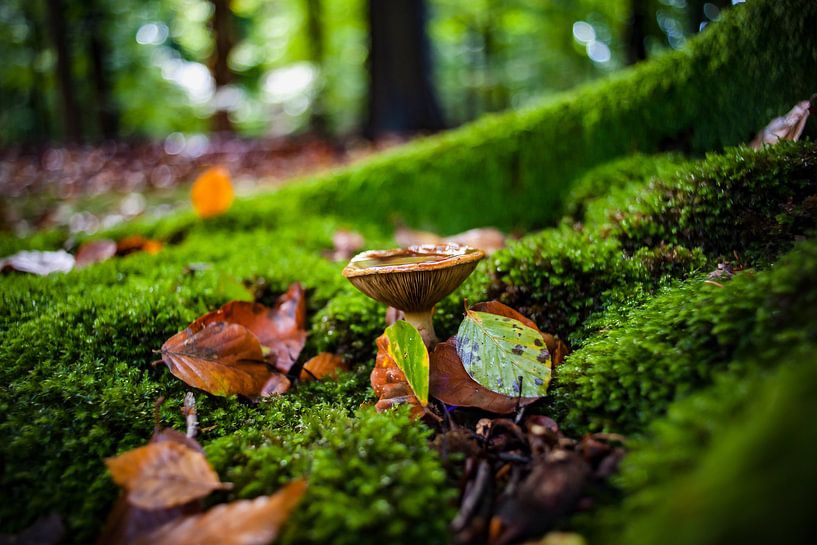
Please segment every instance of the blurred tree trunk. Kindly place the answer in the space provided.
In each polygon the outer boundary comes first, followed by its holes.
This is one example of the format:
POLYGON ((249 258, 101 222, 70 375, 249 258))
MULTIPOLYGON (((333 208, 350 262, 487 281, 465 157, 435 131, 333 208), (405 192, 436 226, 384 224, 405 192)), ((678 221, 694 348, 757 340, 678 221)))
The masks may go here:
MULTIPOLYGON (((211 24, 213 32, 215 45, 211 62, 211 71, 215 81, 216 93, 224 87, 233 81, 233 74, 228 64, 229 55, 234 45, 233 15, 230 8, 230 0, 210 0, 214 8, 211 24)), ((213 130, 217 132, 233 132, 233 127, 227 110, 219 107, 213 115, 212 122, 213 130)))
POLYGON ((22 12, 29 30, 28 44, 31 54, 31 62, 30 67, 32 75, 32 84, 28 90, 28 102, 32 112, 32 125, 33 129, 32 140, 37 141, 45 140, 50 133, 49 113, 43 91, 47 87, 36 61, 46 47, 42 25, 42 18, 37 15, 35 7, 27 2, 22 4, 22 12))
POLYGON ((626 36, 627 50, 627 60, 628 64, 634 64, 646 59, 647 55, 645 40, 647 33, 648 7, 648 0, 630 0, 630 15, 628 23, 626 36))
POLYGON ((501 73, 503 61, 501 48, 496 34, 496 23, 500 15, 500 6, 494 1, 487 4, 485 16, 482 21, 480 32, 483 49, 484 62, 483 66, 484 74, 483 80, 484 84, 483 92, 484 96, 483 107, 488 111, 500 111, 506 109, 510 104, 510 94, 501 73))
POLYGON ((322 21, 322 0, 306 0, 307 18, 307 29, 310 59, 312 63, 318 70, 318 81, 310 112, 309 127, 312 132, 325 136, 327 132, 327 121, 325 105, 323 100, 324 76, 324 63, 325 43, 322 21))
POLYGON ((424 0, 369 0, 368 7, 370 46, 368 63, 369 75, 368 119, 365 129, 366 136, 370 138, 389 133, 403 134, 421 131, 435 131, 444 128, 442 114, 433 88, 430 49, 425 29, 426 17, 426 5, 424 0))
POLYGON ((61 100, 65 140, 75 143, 80 142, 82 134, 80 122, 80 114, 75 94, 74 80, 72 74, 72 57, 70 44, 66 30, 66 12, 62 0, 47 0, 46 5, 48 13, 48 22, 57 58, 56 67, 56 78, 61 100))
POLYGON ((86 0, 85 7, 85 28, 87 40, 86 45, 91 64, 94 92, 97 110, 97 116, 100 133, 105 139, 114 139, 118 134, 119 114, 111 92, 108 45, 103 42, 103 34, 106 24, 105 16, 99 5, 99 0, 86 0))

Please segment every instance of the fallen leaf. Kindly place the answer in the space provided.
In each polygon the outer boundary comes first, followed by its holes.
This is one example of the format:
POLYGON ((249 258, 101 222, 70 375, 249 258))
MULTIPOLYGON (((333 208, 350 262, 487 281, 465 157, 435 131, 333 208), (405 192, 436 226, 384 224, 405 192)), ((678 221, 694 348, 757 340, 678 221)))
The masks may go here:
POLYGON ((241 325, 215 321, 204 324, 201 318, 171 338, 161 348, 162 360, 168 367, 172 374, 189 385, 217 396, 241 395, 252 399, 259 396, 270 379, 276 373, 266 364, 258 338, 248 329, 241 325))
POLYGON ((334 233, 332 238, 333 246, 333 250, 329 256, 333 261, 340 262, 347 261, 357 253, 364 246, 365 242, 364 238, 360 233, 343 229, 339 229, 334 233))
POLYGON ((437 245, 443 243, 443 238, 436 234, 428 231, 413 230, 403 226, 399 226, 395 232, 395 240, 399 246, 405 248, 417 245, 437 245))
POLYGON ((261 397, 267 397, 281 395, 289 391, 291 387, 291 382, 286 375, 279 373, 275 373, 270 377, 262 388, 260 394, 261 397))
POLYGON ((61 517, 56 514, 50 514, 39 518, 30 526, 19 533, 15 535, 0 533, 0 545, 56 545, 61 542, 65 534, 65 527, 61 517))
POLYGON ((450 242, 472 247, 482 250, 487 255, 491 255, 496 251, 505 247, 506 237, 502 232, 495 228, 491 227, 486 227, 482 228, 477 228, 445 238, 445 242, 450 242))
POLYGON ((428 402, 429 374, 429 358, 428 351, 418 330, 411 324, 404 320, 400 320, 388 327, 385 332, 388 342, 388 351, 390 356, 405 375, 408 383, 422 406, 426 406, 428 402))
POLYGON ((304 364, 299 376, 299 381, 306 382, 313 380, 321 380, 325 378, 335 378, 339 372, 348 370, 348 367, 341 356, 327 352, 322 352, 309 360, 304 364))
POLYGON ((191 191, 191 201, 198 215, 204 219, 225 213, 232 205, 234 198, 234 193, 229 172, 223 167, 211 167, 200 174, 193 184, 191 191))
POLYGON ((407 404, 411 405, 411 416, 415 418, 422 416, 425 411, 419 400, 409 385, 405 375, 396 364, 389 351, 389 342, 387 336, 384 334, 377 338, 376 343, 378 349, 374 368, 370 376, 370 382, 375 393, 380 399, 374 406, 379 413, 398 405, 407 404))
POLYGON ((203 454, 175 441, 158 441, 126 452, 118 456, 106 459, 106 464, 115 482, 126 490, 128 502, 142 509, 161 509, 179 506, 203 497, 215 490, 229 488, 229 485, 220 482, 218 476, 210 466, 203 454))
POLYGON ((119 240, 116 244, 117 245, 116 254, 122 256, 141 251, 154 255, 161 251, 163 244, 157 240, 147 238, 141 235, 130 235, 119 240))
POLYGON ((165 525, 135 541, 133 545, 173 545, 191 543, 198 545, 267 545, 274 540, 307 489, 305 481, 299 480, 291 483, 272 496, 261 496, 252 500, 240 500, 216 506, 205 513, 181 518, 165 525))
POLYGON ((480 408, 487 411, 500 414, 506 414, 514 412, 518 406, 524 406, 536 401, 539 397, 512 397, 489 390, 472 379, 465 370, 456 350, 455 338, 453 337, 447 341, 438 343, 430 355, 431 364, 429 390, 431 396, 449 405, 480 408))
POLYGON ((288 372, 302 351, 308 334, 305 329, 306 319, 306 303, 304 291, 300 284, 296 282, 289 287, 288 291, 278 299, 273 309, 259 303, 243 301, 231 301, 220 308, 197 319, 190 327, 197 328, 212 323, 224 322, 241 325, 253 333, 261 344, 269 350, 267 360, 283 373, 288 372))
MULTIPOLYGON (((430 379, 430 395, 449 405, 479 408, 499 414, 507 414, 515 411, 517 407, 527 405, 536 401, 539 397, 525 397, 509 396, 495 392, 479 384, 466 372, 456 351, 456 337, 452 337, 448 341, 438 344, 430 355, 431 362, 430 379)), ((490 313, 514 319, 535 330, 540 334, 552 356, 554 364, 561 363, 568 348, 563 342, 551 335, 541 332, 533 321, 511 308, 497 301, 488 301, 471 306, 471 310, 490 313)))
POLYGON ((759 132, 750 144, 752 148, 758 149, 766 145, 773 145, 783 140, 798 141, 804 130, 811 109, 817 105, 817 94, 809 100, 805 100, 798 103, 786 114, 783 116, 775 118, 763 129, 759 132))
POLYGON ((117 244, 115 241, 106 239, 92 241, 86 242, 80 245, 76 254, 76 268, 80 269, 96 263, 104 261, 116 255, 117 251, 117 244))
POLYGON ((496 228, 490 227, 477 228, 446 237, 441 236, 431 232, 414 230, 401 226, 395 232, 395 238, 399 246, 404 247, 427 244, 434 245, 449 243, 454 243, 482 250, 486 255, 490 255, 505 246, 506 236, 496 228))
POLYGON ((165 509, 143 509, 135 506, 128 501, 127 493, 122 493, 116 501, 107 518, 104 526, 97 540, 97 545, 130 545, 142 536, 147 534, 166 524, 183 516, 196 514, 202 512, 201 501, 194 501, 184 505, 165 509))
POLYGON ((471 310, 499 315, 517 320, 540 333, 550 353, 554 365, 558 365, 562 363, 566 355, 569 354, 569 348, 563 341, 548 333, 542 332, 534 322, 514 309, 496 300, 492 301, 478 303, 472 306, 471 310))
POLYGON ((0 260, 0 271, 11 270, 44 276, 56 272, 66 273, 71 271, 75 265, 75 258, 69 253, 63 250, 56 251, 22 251, 7 257, 0 260))
POLYGON ((456 337, 457 352, 465 369, 474 380, 490 390, 510 396, 533 397, 545 395, 551 374, 551 361, 550 354, 539 331, 528 326, 518 320, 485 312, 467 310, 456 337))

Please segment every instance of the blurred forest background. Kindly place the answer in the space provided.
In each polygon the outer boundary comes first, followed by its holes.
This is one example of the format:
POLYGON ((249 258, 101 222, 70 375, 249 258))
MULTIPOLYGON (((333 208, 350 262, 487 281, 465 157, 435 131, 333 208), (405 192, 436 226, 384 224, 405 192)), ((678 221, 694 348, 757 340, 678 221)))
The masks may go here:
MULTIPOLYGON (((78 193, 103 193, 113 187, 127 192, 168 187, 189 179, 200 165, 225 161, 234 174, 281 177, 345 161, 383 146, 382 142, 457 126, 488 112, 517 108, 679 46, 739 0, 50 0, 2 0, 0 8, 0 189, 8 197, 52 193, 63 199, 78 193)), ((20 231, 55 220, 40 208, 32 212, 5 205, 0 227, 20 231)))

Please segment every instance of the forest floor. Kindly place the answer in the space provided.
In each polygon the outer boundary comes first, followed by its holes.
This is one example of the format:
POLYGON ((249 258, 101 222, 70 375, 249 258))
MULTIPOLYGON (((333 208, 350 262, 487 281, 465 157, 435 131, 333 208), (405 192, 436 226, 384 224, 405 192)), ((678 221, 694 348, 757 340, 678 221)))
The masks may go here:
POLYGON ((74 233, 92 234, 138 216, 163 217, 188 202, 189 187, 195 178, 208 167, 218 165, 228 169, 234 180, 237 194, 246 196, 256 191, 275 187, 294 179, 351 163, 403 142, 404 138, 388 137, 374 142, 353 137, 327 138, 311 135, 283 138, 246 139, 235 136, 185 136, 177 133, 162 140, 150 141, 114 141, 82 146, 49 146, 37 148, 11 148, 0 151, 0 193, 5 197, 0 204, 0 230, 24 236, 39 229, 65 228, 74 233))

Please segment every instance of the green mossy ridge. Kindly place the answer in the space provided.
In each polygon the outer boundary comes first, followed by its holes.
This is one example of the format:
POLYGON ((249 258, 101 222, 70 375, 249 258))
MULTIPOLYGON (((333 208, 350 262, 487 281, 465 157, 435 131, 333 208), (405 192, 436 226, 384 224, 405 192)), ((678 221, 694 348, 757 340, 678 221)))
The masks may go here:
MULTIPOLYGON (((683 278, 707 264, 713 268, 720 255, 732 260, 736 251, 742 262, 761 267, 771 262, 795 240, 817 226, 817 145, 805 144, 783 144, 758 151, 739 147, 683 167, 665 178, 649 178, 650 169, 667 169, 663 162, 641 169, 648 178, 630 181, 623 190, 589 201, 588 206, 598 220, 606 217, 606 221, 577 226, 568 223, 526 237, 495 255, 485 265, 492 278, 486 283, 484 274, 468 286, 478 295, 480 290, 529 316, 543 329, 580 344, 586 333, 577 330, 591 313, 611 303, 643 297, 669 278, 683 278)), ((601 175, 607 176, 606 166, 601 175)))
POLYGON ((711 383, 717 374, 726 371, 738 373, 742 355, 764 353, 768 362, 785 360, 789 349, 803 343, 817 342, 817 315, 813 312, 817 301, 817 242, 806 242, 799 245, 770 270, 761 272, 747 271, 739 273, 721 288, 696 279, 666 289, 640 307, 633 309, 614 308, 595 320, 597 327, 604 332, 592 337, 555 371, 546 408, 567 428, 577 433, 600 430, 635 433, 664 412, 671 402, 711 383))
POLYGON ((504 229, 541 227, 558 220, 571 180, 591 167, 630 153, 675 149, 699 153, 745 142, 771 119, 817 90, 817 37, 811 30, 817 26, 817 5, 796 0, 771 1, 757 0, 725 13, 721 21, 688 43, 684 50, 668 54, 599 83, 588 85, 528 110, 490 116, 465 127, 403 147, 314 182, 291 186, 258 202, 240 203, 224 222, 239 227, 261 223, 276 215, 282 198, 297 200, 304 209, 387 225, 398 217, 413 227, 451 234, 474 226, 493 225, 504 229))
POLYGON ((622 504, 595 514, 586 526, 593 529, 594 544, 637 544, 702 545, 724 543, 762 544, 773 543, 811 544, 814 535, 807 530, 814 527, 813 509, 817 496, 814 485, 817 480, 817 429, 813 424, 817 414, 817 343, 795 345, 786 351, 782 367, 779 359, 768 355, 750 356, 737 365, 747 370, 747 374, 721 376, 714 386, 673 404, 667 415, 651 425, 647 436, 637 441, 623 464, 621 475, 617 479, 626 495, 622 504))

